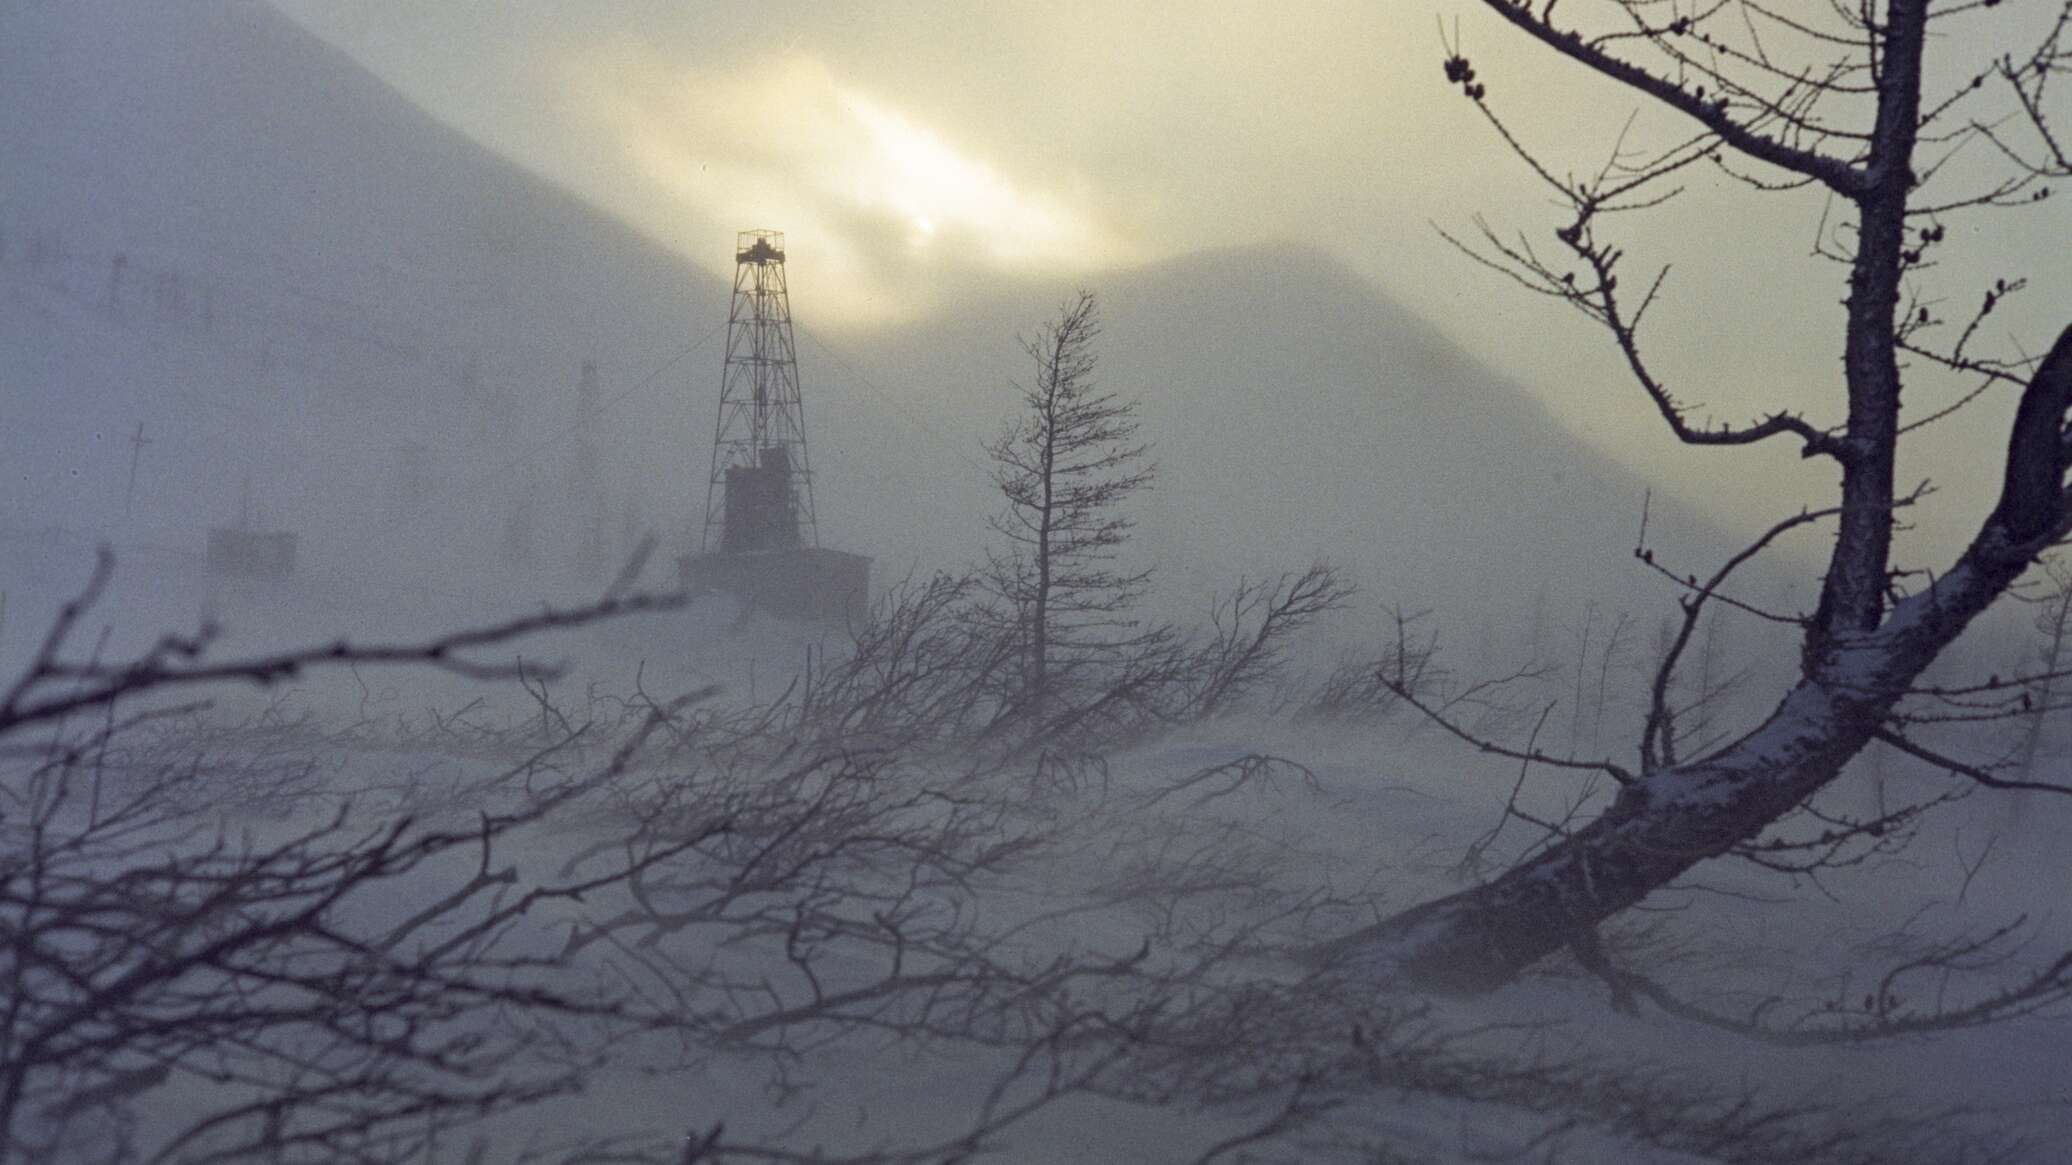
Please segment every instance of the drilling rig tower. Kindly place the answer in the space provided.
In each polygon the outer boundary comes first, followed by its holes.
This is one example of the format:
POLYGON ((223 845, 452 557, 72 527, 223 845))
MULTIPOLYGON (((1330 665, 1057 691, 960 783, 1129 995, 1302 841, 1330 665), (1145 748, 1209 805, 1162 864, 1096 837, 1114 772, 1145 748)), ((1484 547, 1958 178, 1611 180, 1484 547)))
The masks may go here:
POLYGON ((821 547, 786 277, 784 235, 778 231, 752 230, 737 235, 736 265, 699 553, 681 560, 682 579, 691 590, 728 592, 775 614, 815 619, 843 619, 860 614, 868 598, 868 558, 821 547))

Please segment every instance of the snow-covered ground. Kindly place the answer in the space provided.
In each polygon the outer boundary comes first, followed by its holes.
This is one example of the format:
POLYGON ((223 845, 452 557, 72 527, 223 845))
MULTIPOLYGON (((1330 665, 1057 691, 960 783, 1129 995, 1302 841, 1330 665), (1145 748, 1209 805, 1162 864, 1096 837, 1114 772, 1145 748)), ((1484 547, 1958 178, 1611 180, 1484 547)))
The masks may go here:
MULTIPOLYGON (((1776 1047, 1676 1018, 1645 1002, 1630 1016, 1565 956, 1498 994, 1474 1000, 1390 1000, 1309 982, 1301 948, 1494 871, 1539 839, 1532 824, 1503 817, 1507 800, 1539 819, 1559 819, 1583 791, 1571 776, 1485 758, 1402 710, 1375 723, 1322 726, 1261 714, 1188 725, 1090 764, 977 764, 929 750, 894 758, 858 785, 859 836, 916 828, 961 856, 1020 841, 956 877, 910 853, 815 854, 798 882, 727 897, 754 861, 717 842, 668 866, 655 902, 725 899, 731 905, 677 932, 641 921, 561 959, 558 982, 673 981, 692 1032, 615 1036, 609 1057, 584 1064, 582 1092, 529 1105, 487 1123, 496 1152, 615 1136, 659 1161, 679 1138, 721 1127, 734 1151, 954 1158, 968 1150, 999 1161, 1340 1160, 1654 1162, 1761 1159, 1760 1150, 1679 1152, 1673 1095, 1705 1097, 1692 1123, 1726 1122, 1727 1100, 1808 1111, 1784 1127, 1866 1129, 1886 1140, 1805 1160, 2050 1160, 2072 1132, 2072 1017, 2060 1005, 1968 1030, 1824 1046, 1776 1047), (954 916, 951 946, 914 945, 914 970, 956 948, 999 971, 1078 967, 1086 976, 1005 1023, 929 1011, 921 986, 888 993, 885 1008, 814 1014, 813 993, 877 982, 889 959, 869 920, 908 909, 917 933, 954 916), (1063 1000, 1145 1035, 1083 1032, 1010 1072, 1063 1000), (776 920, 808 903, 856 930, 820 933, 807 956, 776 920), (967 1144, 973 1122, 1041 1094, 1052 1066, 1066 1074, 1055 1098, 967 1144), (1492 1088, 1492 1065, 1583 1073, 1564 1086, 1492 1088), (1648 1086, 1662 1089, 1658 1127, 1608 1116, 1648 1086), (953 806, 984 808, 956 832, 932 834, 953 806), (1379 1031, 1376 1016, 1415 1007, 1402 1031, 1379 1031), (1154 999, 1179 1012, 1168 1029, 1140 1009, 1154 999), (1105 1074, 1090 1063, 1111 1050, 1125 1058, 1105 1074)), ((1935 809, 1904 845, 1816 875, 1788 875, 1720 859, 1607 932, 1612 958, 1719 1014, 1818 1027, 1865 1007, 1881 974, 1931 949, 2023 921, 2019 942, 1894 982, 1891 1016, 1960 1007, 2024 978, 2072 946, 2064 913, 2066 807, 1977 796, 1935 809)), ((311 675, 269 692, 226 690, 215 723, 247 727, 172 743, 197 754, 195 817, 265 836, 317 821, 351 791, 355 825, 373 829, 411 811, 432 825, 498 809, 504 794, 458 793, 515 764, 559 734, 520 685, 364 669, 311 675), (299 783, 236 783, 245 756, 313 775, 299 783)), ((839 653, 838 637, 709 606, 600 624, 499 651, 569 665, 550 693, 561 713, 599 734, 555 755, 553 770, 572 776, 609 766, 636 684, 657 699, 718 682, 707 711, 767 702, 800 671, 808 643, 839 653)), ((430 634, 484 609, 480 597, 387 591, 309 579, 223 587, 189 562, 121 573, 104 610, 109 659, 208 606, 233 629, 226 655, 327 639, 327 624, 383 641, 430 634)), ((601 793, 504 844, 523 886, 568 878, 570 857, 632 832, 638 805, 782 820, 814 800, 806 785, 778 797, 793 762, 725 764, 691 747, 638 753, 601 793)), ((4 666, 19 669, 35 623, 84 572, 85 549, 51 542, 9 556, 4 666)), ((634 902, 616 888, 528 913, 502 948, 554 955, 634 902)), ((1834 812, 1863 814, 1948 788, 1892 757, 1869 757, 1824 802, 1834 812)), ((471 872, 463 855, 429 865, 343 915, 368 928, 442 896, 471 872)), ((221 1086, 179 1075, 134 1099, 145 1130, 200 1112, 221 1086)), ((474 1131, 445 1135, 446 1155, 462 1160, 474 1131)))
MULTIPOLYGON (((217 686, 205 718, 134 727, 128 765, 189 766, 163 793, 169 843, 105 860, 110 872, 225 838, 282 839, 351 801, 346 836, 411 819, 435 829, 527 803, 514 785, 604 772, 649 710, 712 688, 635 752, 599 788, 500 842, 522 885, 552 885, 600 867, 629 836, 652 848, 729 823, 658 867, 647 903, 615 884, 515 919, 498 949, 549 957, 539 982, 633 997, 676 1027, 568 1026, 558 1050, 523 1006, 488 1027, 519 1071, 575 1064, 583 1089, 494 1114, 482 1157, 465 1128, 398 1152, 408 1160, 503 1160, 520 1146, 625 1138, 623 1160, 688 1160, 683 1141, 722 1126, 730 1160, 1235 1161, 2061 1161, 2072 1134, 2072 1012, 2057 1004, 1964 1030, 1798 1047, 1759 1042, 1641 1004, 1632 1015, 1566 956, 1488 998, 1399 1000, 1312 978, 1304 948, 1494 872, 1541 839, 1537 825, 1601 807, 1607 789, 1480 754, 1404 710, 1350 725, 1264 712, 1183 725, 1091 760, 858 744, 772 752, 785 729, 745 727, 845 649, 841 632, 779 623, 711 600, 497 645, 477 662, 527 666, 526 678, 484 682, 413 667, 315 669, 273 687, 217 686), (634 909, 706 911, 674 930, 634 909), (1830 1124, 1872 1139, 1817 1143, 1830 1124)), ((219 624, 216 659, 329 643, 396 644, 594 598, 648 535, 659 542, 640 588, 666 588, 697 527, 726 290, 672 253, 458 136, 262 4, 82 2, 9 7, 0 76, 0 150, 0 686, 13 682, 109 545, 116 574, 73 637, 71 659, 129 660, 165 635, 219 624), (208 528, 244 520, 301 534, 299 568, 287 579, 225 579, 203 563, 208 528), (595 358, 607 405, 578 417, 578 368, 595 358)), ((1715 529, 1567 434, 1532 400, 1321 253, 1281 248, 1202 255, 1110 274, 1103 383, 1139 398, 1163 468, 1132 547, 1159 564, 1158 614, 1193 620, 1205 593, 1332 555, 1368 593, 1303 649, 1309 677, 1387 647, 1394 601, 1457 683, 1528 667, 1476 727, 1585 756, 1627 749, 1674 586, 1631 560, 1640 509, 1651 505, 1650 545, 1676 576, 1723 557, 1715 529)), ((1965 1008, 2072 950, 2070 805, 1980 792, 1840 852, 1847 863, 1808 875, 1714 860, 1607 931, 1611 958, 1706 1011, 1797 1031, 1965 1008)), ((1056 287, 1002 282, 943 317, 879 335, 817 329, 804 265, 795 284, 825 534, 878 558, 878 586, 979 555, 995 494, 978 457, 1011 403, 1023 332, 1055 303, 1056 287)), ((1790 637, 1731 616, 1694 645, 1689 683, 1739 687, 1685 724, 1708 736, 1746 725, 1797 666, 1790 637)), ((1897 756, 1873 752, 1819 803, 1859 819, 1952 790, 1897 756)), ((140 1145, 236 1089, 200 1071, 126 1078, 140 1145)), ((473 875, 457 850, 344 905, 350 927, 393 925, 473 875)), ((1972 676, 2019 669, 2022 610, 1964 646, 1972 676)), ((1736 593, 1789 611, 1811 592, 1787 551, 1736 593)), ((1944 742, 1980 758, 2008 751, 2011 725, 1951 729, 1944 742)), ((51 754, 7 752, 0 773, 16 793, 51 754)), ((2060 724, 2037 772, 2067 769, 2060 724)))

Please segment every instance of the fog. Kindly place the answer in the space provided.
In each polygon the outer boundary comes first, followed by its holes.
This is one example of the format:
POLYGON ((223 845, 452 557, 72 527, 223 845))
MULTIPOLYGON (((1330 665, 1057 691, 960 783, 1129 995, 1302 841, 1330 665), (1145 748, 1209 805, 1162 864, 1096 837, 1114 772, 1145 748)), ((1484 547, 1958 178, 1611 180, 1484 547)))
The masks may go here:
MULTIPOLYGON (((1499 138, 1441 79, 1442 37, 1456 37, 1503 101, 1505 122, 1560 173, 1597 173, 1612 153, 1677 141, 1684 127, 1549 59, 1479 5, 1310 3, 1295 15, 1272 3, 1227 4, 1209 21, 1186 5, 1140 4, 1093 21, 1066 4, 1008 3, 950 17, 928 3, 833 11, 816 4, 759 4, 753 10, 628 2, 588 4, 299 0, 281 5, 452 125, 590 199, 719 279, 732 276, 722 238, 749 222, 779 223, 813 265, 823 326, 924 317, 960 300, 966 281, 1032 276, 1063 282, 1228 246, 1307 247, 1360 274, 1548 405, 1564 428, 1740 533, 1758 531, 1833 483, 1786 448, 1735 459, 1689 457, 1631 397, 1620 357, 1583 322, 1505 292, 1500 277, 1468 270, 1434 228, 1472 235, 1473 215, 1544 240, 1558 224, 1499 138)), ((1621 224, 1632 278, 1672 265, 1648 344, 1663 376, 1714 420, 1731 421, 1796 408, 1826 422, 1844 272, 1810 253, 1833 210, 1817 188, 1753 200, 1719 171, 1687 172, 1677 202, 1621 224)), ((2072 210, 2062 200, 1999 219, 1940 256, 1923 290, 1933 303, 1967 303, 1996 278, 2042 275, 2034 261, 2072 231, 2072 210)), ((1916 539, 1946 549, 1965 534, 1989 476, 1940 469, 1999 452, 2010 398, 1990 393, 1984 407, 1923 433, 1923 459, 1943 493, 1916 513, 1916 539)), ((1939 30, 1930 89, 1955 88, 2052 18, 2052 5, 2018 6, 1939 30)), ((2041 286, 2008 302, 1993 322, 1998 337, 2048 336, 2059 323, 2041 286)), ((1965 146, 1956 170, 1984 175, 1991 147, 1965 146)), ((1922 398, 1950 399, 1971 387, 1959 378, 1922 385, 1922 398)))
MULTIPOLYGON (((1452 248, 1479 215, 1547 237, 1563 221, 1440 69, 1446 36, 1508 97, 1556 63, 1477 5, 1144 8, 344 2, 0 0, 0 764, 13 865, 0 858, 0 928, 19 1006, 0 1024, 0 1160, 2047 1161, 2068 1136, 2061 796, 1980 786, 2063 779, 2065 578, 2040 570, 1945 653, 1925 683, 1957 694, 1920 717, 1989 777, 1973 782, 1879 743, 1777 825, 1595 928, 1629 982, 1581 937, 1493 994, 1397 993, 1319 966, 1334 941, 1543 854, 1621 799, 1632 774, 1733 743, 1797 681, 1833 527, 1792 528, 1676 637, 1700 583, 1773 522, 1835 502, 1835 468, 1781 441, 1730 450, 1680 447, 1600 330, 1452 248), (833 618, 792 618, 764 594, 683 591, 703 542, 739 230, 783 230, 819 545, 871 558, 870 601, 833 618), (1065 307, 1084 290, 1099 304, 1091 383, 1128 405, 1150 483, 1120 492, 1114 554, 1077 561, 1090 594, 1064 602, 1055 689, 1029 688, 1002 456, 1065 307), (211 559, 223 532, 293 536, 286 570, 211 559)), ((1712 171, 1632 234, 1636 264, 1677 263, 1653 349, 1707 426, 1788 409, 1838 424, 1841 267, 1804 255, 1832 206, 1804 191, 1764 200, 1712 171)), ((1908 449, 1899 476, 1935 485, 1900 526, 1901 567, 1944 569, 1995 499, 2019 386, 2010 378, 1908 449)), ((1957 317, 1993 278, 2029 280, 1979 342, 2039 355, 2064 323, 2063 198, 1977 237, 1919 293, 1957 317)), ((1585 84, 1503 114, 1561 169, 1598 166, 1635 101, 1585 84)), ((2025 10, 1935 66, 1958 78, 2052 15, 2025 10)), ((1940 409, 1973 385, 1921 369, 1908 408, 1940 409)))

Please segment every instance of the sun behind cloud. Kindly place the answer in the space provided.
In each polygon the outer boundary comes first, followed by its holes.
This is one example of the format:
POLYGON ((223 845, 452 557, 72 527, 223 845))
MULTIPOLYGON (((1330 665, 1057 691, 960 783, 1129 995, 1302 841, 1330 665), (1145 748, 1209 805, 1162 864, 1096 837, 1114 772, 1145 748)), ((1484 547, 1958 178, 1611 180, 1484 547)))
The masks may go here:
MULTIPOLYGON (((785 229, 797 255, 813 254, 815 282, 829 298, 819 309, 859 324, 906 318, 927 310, 925 272, 963 269, 1003 272, 1080 271, 1138 260, 1141 252, 1103 226, 1090 191, 1069 178, 1050 185, 1012 177, 904 110, 838 80, 821 60, 799 53, 726 71, 693 70, 670 64, 639 46, 622 45, 581 58, 569 71, 570 89, 622 146, 641 177, 686 211, 686 221, 785 229)), ((694 257, 718 268, 731 254, 686 245, 694 257)))
POLYGON ((915 229, 914 245, 927 247, 946 235, 981 248, 982 257, 998 266, 1082 265, 1094 249, 1114 246, 1094 225, 1090 215, 1065 205, 1058 197, 1018 189, 1000 174, 964 156, 935 132, 855 91, 844 91, 845 112, 866 130, 871 148, 860 167, 858 192, 864 205, 880 205, 910 220, 915 229))

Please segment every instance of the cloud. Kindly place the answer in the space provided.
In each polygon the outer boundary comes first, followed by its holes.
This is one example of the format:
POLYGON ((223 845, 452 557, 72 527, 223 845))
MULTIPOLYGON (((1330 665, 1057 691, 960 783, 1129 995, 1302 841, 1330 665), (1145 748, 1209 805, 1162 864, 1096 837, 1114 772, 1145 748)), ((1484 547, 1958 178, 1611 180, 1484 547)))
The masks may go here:
MULTIPOLYGON (((742 227, 785 229, 793 250, 811 254, 824 302, 815 309, 873 323, 914 314, 931 305, 913 302, 916 271, 1022 273, 1070 271, 1140 260, 1146 256, 1104 224, 1085 182, 1038 183, 1009 173, 897 105, 839 79, 823 60, 800 51, 723 70, 689 69, 641 47, 623 44, 583 53, 566 70, 567 84, 583 112, 623 147, 633 173, 692 217, 742 227)), ((731 256, 715 247, 715 264, 731 256)))

